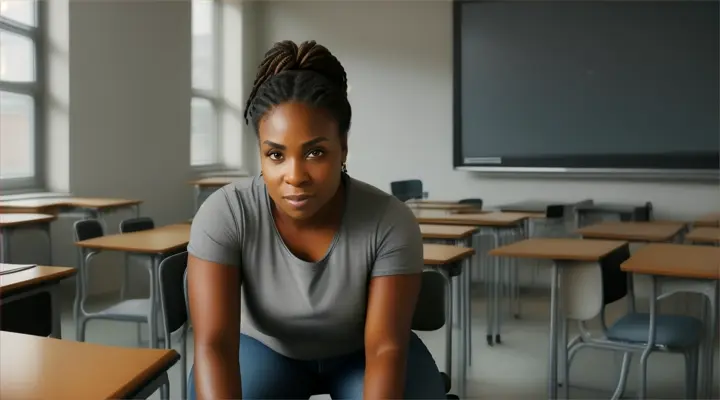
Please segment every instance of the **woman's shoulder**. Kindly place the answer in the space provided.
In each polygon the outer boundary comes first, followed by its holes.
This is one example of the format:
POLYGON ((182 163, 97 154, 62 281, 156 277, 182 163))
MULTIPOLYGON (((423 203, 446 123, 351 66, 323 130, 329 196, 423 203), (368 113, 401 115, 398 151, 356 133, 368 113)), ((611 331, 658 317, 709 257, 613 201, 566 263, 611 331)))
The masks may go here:
POLYGON ((193 220, 193 225, 203 226, 206 229, 210 228, 219 224, 227 224, 231 222, 235 229, 241 231, 249 213, 252 215, 261 212, 264 202, 264 188, 261 178, 253 177, 254 178, 241 179, 219 188, 208 196, 202 203, 197 211, 193 220))
POLYGON ((394 196, 368 183, 356 179, 352 179, 350 192, 352 208, 352 213, 367 221, 372 221, 373 225, 377 226, 381 226, 396 222, 407 224, 417 225, 414 215, 408 206, 394 196))

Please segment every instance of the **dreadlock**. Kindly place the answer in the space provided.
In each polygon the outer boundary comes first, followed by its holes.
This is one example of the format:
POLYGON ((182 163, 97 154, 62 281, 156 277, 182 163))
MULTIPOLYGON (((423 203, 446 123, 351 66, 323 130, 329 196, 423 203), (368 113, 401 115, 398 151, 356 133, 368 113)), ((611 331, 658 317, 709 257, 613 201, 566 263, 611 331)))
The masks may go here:
POLYGON ((345 136, 349 132, 351 117, 351 109, 347 96, 347 78, 344 68, 328 49, 314 41, 306 41, 298 45, 291 41, 287 40, 275 43, 266 54, 258 69, 251 93, 247 101, 244 115, 246 123, 251 123, 257 133, 260 120, 270 109, 284 102, 297 101, 326 110, 335 118, 339 125, 340 135, 345 136))

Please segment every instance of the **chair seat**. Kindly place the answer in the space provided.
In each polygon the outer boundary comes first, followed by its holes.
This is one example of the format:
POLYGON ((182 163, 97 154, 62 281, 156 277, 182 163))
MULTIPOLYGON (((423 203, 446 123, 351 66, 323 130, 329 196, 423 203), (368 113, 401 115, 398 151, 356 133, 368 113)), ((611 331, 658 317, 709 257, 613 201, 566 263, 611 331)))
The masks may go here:
POLYGON ((104 318, 127 321, 140 322, 147 322, 150 306, 150 299, 128 299, 120 302, 99 311, 90 313, 91 318, 104 318))
MULTIPOLYGON (((703 336, 704 328, 702 321, 690 316, 674 315, 657 315, 655 319, 656 321, 656 344, 663 346, 675 348, 689 348, 699 344, 703 336)), ((649 314, 645 313, 635 313, 626 315, 613 324, 607 331, 607 337, 612 340, 625 342, 638 343, 647 343, 649 332, 649 314)))

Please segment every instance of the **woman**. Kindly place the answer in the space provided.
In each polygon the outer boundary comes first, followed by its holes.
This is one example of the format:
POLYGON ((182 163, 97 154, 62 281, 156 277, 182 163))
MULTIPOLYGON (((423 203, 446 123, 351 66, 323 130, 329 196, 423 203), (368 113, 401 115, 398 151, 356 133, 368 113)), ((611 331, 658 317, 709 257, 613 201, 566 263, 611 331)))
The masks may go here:
POLYGON ((345 165, 351 116, 345 69, 326 48, 313 42, 295 43, 284 40, 269 50, 260 66, 246 109, 245 119, 255 128, 259 141, 262 174, 247 187, 230 184, 212 194, 198 211, 193 222, 189 247, 189 301, 195 338, 195 363, 189 381, 189 396, 201 399, 306 399, 314 394, 329 393, 333 399, 439 399, 445 397, 441 377, 429 351, 411 331, 411 321, 420 287, 423 262, 422 238, 414 216, 404 204, 388 194, 348 176, 345 165))

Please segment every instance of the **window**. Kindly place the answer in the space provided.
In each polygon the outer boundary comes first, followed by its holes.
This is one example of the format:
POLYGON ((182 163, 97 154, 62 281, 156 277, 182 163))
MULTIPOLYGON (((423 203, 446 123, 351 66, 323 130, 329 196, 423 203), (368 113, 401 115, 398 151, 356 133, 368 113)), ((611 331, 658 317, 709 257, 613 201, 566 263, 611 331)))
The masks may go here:
POLYGON ((197 167, 211 167, 220 165, 220 131, 219 108, 221 104, 220 87, 219 35, 220 7, 216 0, 192 0, 192 87, 193 97, 191 101, 191 165, 197 167))
POLYGON ((41 142, 39 105, 42 98, 42 88, 40 76, 40 34, 38 24, 38 5, 36 0, 0 0, 0 190, 11 189, 36 188, 42 185, 40 147, 41 142))

